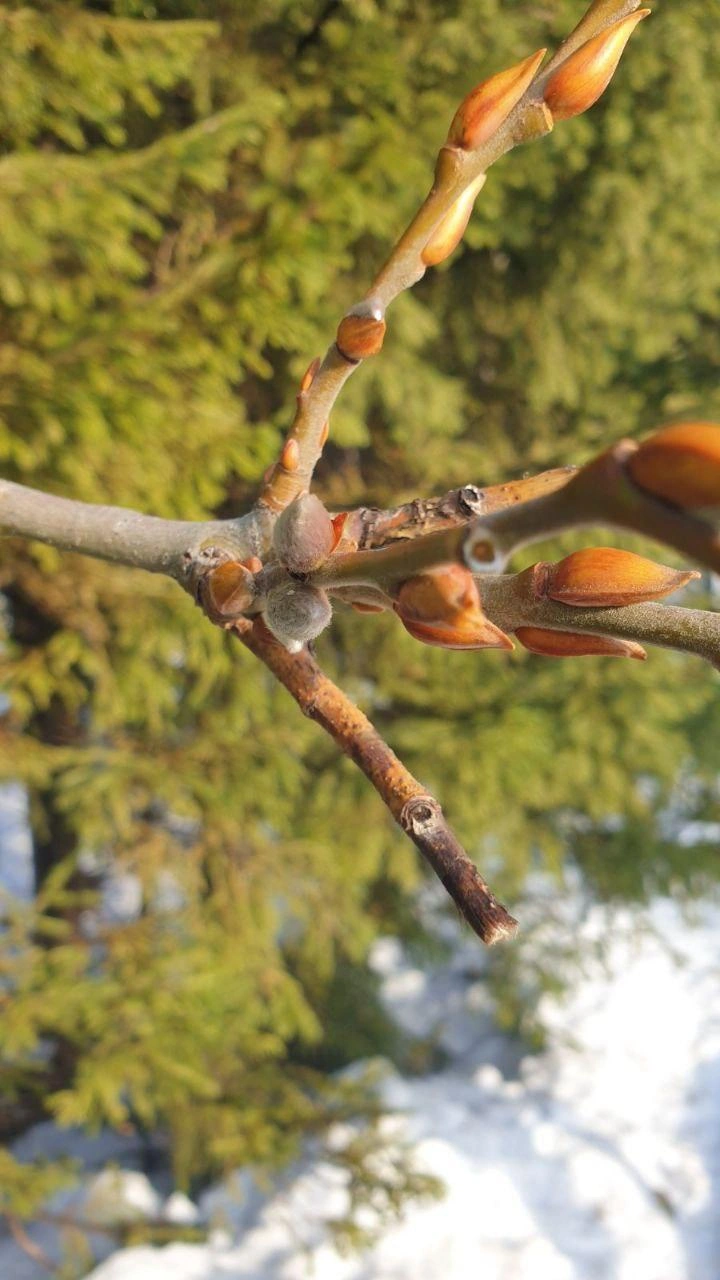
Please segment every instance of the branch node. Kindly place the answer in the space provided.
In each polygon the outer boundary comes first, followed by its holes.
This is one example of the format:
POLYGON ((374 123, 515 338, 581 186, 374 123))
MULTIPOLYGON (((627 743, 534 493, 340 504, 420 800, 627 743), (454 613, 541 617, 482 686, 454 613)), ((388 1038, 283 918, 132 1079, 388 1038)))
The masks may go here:
POLYGON ((400 824, 407 834, 415 836, 428 836, 433 829, 437 827, 442 820, 442 812, 441 807, 434 797, 428 794, 415 796, 408 800, 401 811, 399 820, 400 824))

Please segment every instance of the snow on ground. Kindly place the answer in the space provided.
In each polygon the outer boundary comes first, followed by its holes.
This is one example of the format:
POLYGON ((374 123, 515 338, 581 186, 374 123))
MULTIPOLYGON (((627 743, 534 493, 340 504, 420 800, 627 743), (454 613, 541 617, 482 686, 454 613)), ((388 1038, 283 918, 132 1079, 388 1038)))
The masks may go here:
MULTIPOLYGON (((442 1179, 448 1189, 443 1201, 410 1206, 402 1222, 386 1230, 372 1250, 342 1257, 329 1242, 324 1222, 346 1208, 343 1173, 320 1159, 297 1168, 269 1194, 260 1191, 245 1171, 201 1196, 198 1205, 178 1199, 176 1221, 203 1220, 211 1226, 208 1244, 134 1248, 116 1252, 93 1271, 92 1280, 388 1280, 693 1280, 720 1280, 720 903, 706 902, 687 909, 662 898, 645 910, 585 905, 573 884, 559 908, 537 891, 521 914, 528 923, 520 957, 532 991, 534 973, 542 965, 569 981, 564 996, 538 995, 537 1017, 547 1031, 547 1046, 540 1053, 526 1054, 494 1028, 483 951, 469 934, 457 934, 447 962, 419 968, 391 938, 376 944, 372 956, 388 1006, 409 1034, 436 1040, 448 1055, 445 1069, 411 1080, 390 1071, 381 1087, 386 1104, 416 1147, 417 1163, 442 1179)), ((126 1187, 109 1190, 138 1213, 155 1212, 168 1190, 134 1172, 126 1187)), ((0 1238, 0 1277, 39 1280, 42 1272, 11 1243, 0 1238)), ((108 1176, 96 1172, 76 1195, 85 1215, 94 1204, 105 1214, 108 1176)), ((55 1153, 64 1135, 42 1125, 22 1140, 22 1153, 55 1153)), ((134 1156, 119 1149, 114 1158, 132 1169, 134 1156)))
MULTIPOLYGON (((420 1080, 390 1076, 383 1089, 388 1107, 404 1115, 407 1135, 417 1143, 418 1162, 444 1180, 448 1191, 443 1201, 410 1208, 403 1222, 387 1230, 375 1247, 361 1256, 341 1257, 323 1236, 323 1217, 344 1207, 344 1191, 336 1171, 321 1163, 303 1170, 290 1185, 263 1202, 251 1222, 209 1244, 133 1249, 115 1255, 94 1272, 93 1280, 304 1280, 478 1280, 677 1280, 716 1280, 720 1275, 720 910, 711 904, 696 908, 692 922, 670 901, 658 901, 645 913, 591 907, 574 925, 583 973, 565 998, 542 996, 539 1014, 550 1035, 546 1051, 523 1058, 507 1076, 487 1058, 503 1061, 503 1045, 488 1028, 486 995, 474 941, 464 938, 450 964, 430 973, 411 966, 391 939, 375 948, 388 1002, 407 1028, 418 1034, 436 1032, 453 1057, 449 1068, 420 1080), (610 929, 613 942, 598 947, 610 929)), ((512 1046, 504 1045, 506 1065, 512 1063, 512 1046)), ((527 950, 545 946, 541 936, 527 950)))

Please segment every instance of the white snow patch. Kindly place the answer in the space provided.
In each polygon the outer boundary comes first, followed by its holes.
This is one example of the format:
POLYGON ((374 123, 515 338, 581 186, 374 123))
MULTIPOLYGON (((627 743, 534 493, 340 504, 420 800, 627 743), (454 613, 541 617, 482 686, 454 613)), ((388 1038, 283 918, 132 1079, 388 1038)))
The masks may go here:
POLYGON ((690 924, 676 904, 660 900, 649 911, 593 909, 572 924, 582 955, 580 976, 564 998, 543 996, 541 1013, 550 1035, 547 1050, 525 1058, 513 1079, 487 1057, 484 1001, 466 996, 478 983, 465 946, 443 969, 418 975, 393 941, 376 947, 373 961, 392 1009, 416 1029, 430 1028, 443 1037, 451 1025, 464 1046, 449 1069, 419 1080, 390 1075, 382 1087, 383 1099, 416 1147, 418 1165, 445 1180, 448 1195, 440 1202, 413 1207, 366 1254, 343 1257, 330 1245, 322 1222, 346 1204, 346 1190, 339 1172, 320 1161, 306 1168, 252 1211, 227 1219, 237 1234, 211 1245, 175 1245, 156 1250, 136 1249, 117 1254, 94 1272, 93 1280, 317 1280, 547 1280, 719 1280, 720 1261, 720 908, 711 904, 696 908, 690 924))
MULTIPOLYGON (((117 1221, 118 1212, 207 1225, 209 1242, 119 1250, 93 1271, 93 1280, 334 1280, 595 1280, 720 1280, 720 906, 709 901, 684 912, 673 902, 659 899, 649 910, 582 907, 582 886, 569 884, 563 899, 535 884, 530 895, 542 923, 525 930, 520 963, 531 987, 541 966, 568 981, 566 996, 540 996, 537 1015, 547 1030, 547 1049, 520 1059, 517 1045, 497 1031, 485 978, 486 955, 466 933, 457 941, 447 964, 420 968, 392 938, 375 944, 372 959, 387 1005, 407 1033, 436 1042, 448 1057, 448 1068, 424 1078, 405 1079, 391 1072, 379 1086, 388 1109, 387 1138, 414 1141, 419 1165, 446 1181, 445 1200, 409 1208, 402 1222, 385 1230, 372 1250, 344 1258, 329 1242, 326 1220, 347 1209, 348 1189, 343 1171, 319 1159, 287 1174, 267 1194, 245 1169, 203 1194, 198 1206, 176 1192, 169 1199, 133 1168, 98 1172, 109 1159, 131 1166, 138 1160, 137 1141, 108 1134, 93 1138, 44 1123, 25 1135, 13 1149, 23 1159, 74 1153, 86 1166, 80 1186, 55 1198, 52 1207, 117 1221)), ((0 884, 21 898, 31 892, 31 854, 22 789, 0 790, 0 884)), ((0 1277, 40 1280, 45 1273, 0 1229, 0 1277)), ((52 1253, 58 1241, 48 1226, 32 1227, 33 1238, 52 1253)), ((133 908, 131 887, 113 903, 120 914, 133 908)), ((99 1257, 113 1246, 108 1237, 92 1236, 99 1257)))
POLYGON ((93 1223, 108 1225, 139 1221, 159 1216, 161 1198, 143 1173, 119 1169, 106 1169, 91 1179, 87 1185, 82 1203, 83 1215, 93 1223))

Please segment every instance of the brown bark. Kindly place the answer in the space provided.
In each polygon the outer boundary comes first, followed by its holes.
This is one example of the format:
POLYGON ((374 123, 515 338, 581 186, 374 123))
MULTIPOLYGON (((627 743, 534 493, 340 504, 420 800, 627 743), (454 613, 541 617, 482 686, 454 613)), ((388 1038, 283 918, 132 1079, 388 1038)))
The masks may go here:
POLYGON ((243 644, 261 660, 290 693, 305 714, 321 726, 333 739, 336 744, 365 774, 397 822, 411 839, 450 894, 464 917, 481 940, 489 945, 515 934, 518 924, 497 900, 449 826, 437 801, 405 767, 364 714, 324 673, 306 648, 294 656, 277 642, 260 620, 253 624, 241 623, 235 629, 243 644))

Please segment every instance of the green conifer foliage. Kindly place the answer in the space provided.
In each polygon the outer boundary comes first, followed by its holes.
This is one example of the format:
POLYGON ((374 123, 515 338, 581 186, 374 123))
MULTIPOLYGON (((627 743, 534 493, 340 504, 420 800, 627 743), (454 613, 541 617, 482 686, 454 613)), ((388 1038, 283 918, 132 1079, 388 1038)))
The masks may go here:
MULTIPOLYGON (((574 0, 547 7, 497 0, 343 5, 175 2, 59 5, 0 5, 0 469, 7 478, 69 496, 189 519, 239 512, 281 441, 300 374, 365 284, 428 184, 428 165, 460 98, 476 80, 568 30, 578 12, 574 0)), ((325 1071, 340 1064, 337 971, 373 1001, 362 967, 371 939, 401 922, 421 873, 378 800, 248 653, 212 627, 170 582, 32 544, 4 542, 0 570, 8 625, 0 662, 9 702, 0 726, 0 776, 24 783, 30 795, 38 886, 35 903, 9 906, 2 951, 2 1130, 9 1136, 35 1117, 168 1132, 176 1176, 185 1183, 243 1162, 278 1162, 335 1116, 357 1113, 368 1101, 325 1071), (87 926, 97 892, 120 871, 140 877, 138 918, 87 926)), ((494 169, 461 250, 397 305, 383 358, 354 378, 335 414, 319 487, 329 505, 394 502, 468 481, 488 482, 589 455, 604 442, 677 413, 716 412, 720 265, 712 247, 718 219, 719 32, 700 0, 661 4, 649 36, 623 68, 608 100, 539 147, 520 151, 494 169)), ((709 773, 714 763, 703 741, 713 677, 678 655, 655 654, 648 666, 545 663, 524 655, 446 653, 415 646, 393 617, 363 620, 341 614, 320 644, 323 660, 442 799, 471 851, 499 864, 501 889, 519 886, 535 861, 558 866, 573 846, 604 893, 613 893, 597 854, 608 816, 628 815, 650 850, 651 817, 684 770, 709 773)), ((22 1215, 48 1191, 47 1173, 7 1165, 12 1210, 22 1215)), ((389 1041, 379 1015, 358 1038, 367 1053, 389 1041)), ((636 839, 637 870, 633 893, 648 869, 636 839)))

